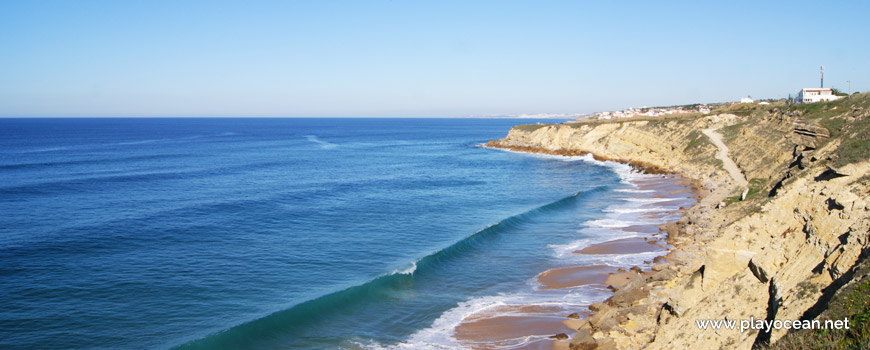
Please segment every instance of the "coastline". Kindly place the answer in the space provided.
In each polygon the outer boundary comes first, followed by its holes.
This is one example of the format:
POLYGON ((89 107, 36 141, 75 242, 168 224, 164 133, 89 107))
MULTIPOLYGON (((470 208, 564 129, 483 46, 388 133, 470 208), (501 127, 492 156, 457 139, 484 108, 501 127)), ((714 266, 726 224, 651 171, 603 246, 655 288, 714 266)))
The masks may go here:
POLYGON ((608 293, 586 305, 565 311, 564 309, 528 305, 525 309, 507 308, 478 312, 467 317, 456 327, 455 335, 461 345, 476 349, 505 348, 513 349, 545 348, 568 349, 569 339, 590 326, 589 318, 601 313, 600 307, 620 295, 642 293, 643 286, 636 283, 638 279, 662 280, 673 276, 677 267, 679 253, 674 254, 679 248, 673 245, 665 228, 675 224, 688 209, 699 203, 700 192, 695 181, 651 164, 640 162, 620 161, 586 152, 510 147, 499 147, 491 142, 483 147, 517 152, 570 157, 582 156, 600 165, 615 165, 630 169, 631 176, 619 175, 631 188, 616 191, 633 193, 627 202, 633 204, 630 208, 610 208, 610 215, 589 224, 608 234, 606 238, 587 242, 565 249, 565 254, 587 257, 619 257, 637 255, 646 258, 631 264, 610 264, 573 262, 565 266, 542 271, 535 279, 541 290, 566 292, 574 288, 596 286, 608 289, 608 293), (518 343, 517 339, 528 333, 535 333, 518 343), (633 221, 629 222, 614 219, 627 217, 633 221))
MULTIPOLYGON (((539 320, 540 328, 552 330, 549 344, 555 349, 570 349, 571 339, 579 336, 591 338, 594 331, 612 327, 613 322, 627 321, 627 310, 638 312, 639 308, 631 308, 633 303, 644 296, 658 282, 671 279, 687 264, 685 246, 670 236, 678 222, 684 218, 690 210, 705 205, 702 200, 710 192, 701 190, 701 180, 686 177, 681 174, 647 162, 609 157, 590 152, 564 149, 552 149, 499 144, 497 139, 482 146, 488 148, 506 150, 514 152, 570 157, 587 156, 598 162, 612 162, 625 165, 643 176, 624 179, 625 182, 661 201, 652 200, 641 206, 650 207, 655 204, 674 202, 673 195, 684 193, 691 199, 691 205, 686 206, 684 199, 677 210, 670 213, 678 215, 663 223, 614 227, 615 230, 634 232, 636 236, 624 238, 616 236, 606 241, 591 243, 574 249, 572 254, 605 255, 616 255, 646 253, 655 253, 651 260, 644 261, 644 267, 636 266, 580 265, 547 270, 538 275, 536 279, 543 289, 562 289, 588 285, 603 285, 612 292, 609 296, 590 304, 587 309, 579 309, 565 316, 560 325, 568 328, 571 332, 557 333, 550 320, 539 320)), ((659 219, 668 215, 651 208, 642 215, 652 219, 659 219)), ((465 343, 475 349, 487 349, 491 347, 465 343)), ((608 348, 616 345, 598 342, 598 348, 608 348)), ((515 348, 540 348, 529 345, 541 346, 540 342, 515 348)), ((477 329, 492 332, 498 327, 477 329)), ((529 329, 535 330, 533 322, 528 322, 529 329)), ((463 332, 457 332, 461 339, 463 332)))
POLYGON ((865 152, 870 100, 864 94, 819 106, 758 105, 735 116, 727 106, 708 116, 610 120, 546 125, 525 125, 513 127, 505 138, 488 142, 490 147, 549 154, 587 154, 594 158, 621 160, 638 168, 680 175, 694 182, 699 202, 685 210, 679 219, 662 225, 672 252, 656 261, 666 263, 656 273, 621 279, 623 284, 606 302, 590 305, 591 317, 575 323, 577 331, 571 340, 556 344, 562 348, 589 349, 750 348, 772 344, 794 332, 787 329, 703 329, 701 320, 748 320, 779 321, 816 319, 839 290, 856 281, 856 270, 870 255, 870 208, 865 195, 870 192, 870 165, 865 152))

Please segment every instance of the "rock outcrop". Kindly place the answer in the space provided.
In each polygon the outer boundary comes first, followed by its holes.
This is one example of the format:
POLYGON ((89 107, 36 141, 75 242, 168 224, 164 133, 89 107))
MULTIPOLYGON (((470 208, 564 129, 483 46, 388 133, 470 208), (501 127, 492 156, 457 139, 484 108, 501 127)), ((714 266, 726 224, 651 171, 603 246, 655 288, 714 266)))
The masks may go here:
POLYGON ((745 349, 781 338, 786 331, 759 332, 755 330, 699 329, 698 320, 795 320, 815 317, 826 293, 840 285, 849 272, 870 249, 870 206, 868 202, 870 165, 866 155, 846 164, 837 164, 845 134, 818 124, 868 123, 870 98, 865 94, 821 110, 822 116, 782 107, 768 107, 749 116, 722 114, 703 117, 635 121, 628 119, 514 127, 504 139, 492 141, 487 146, 525 151, 572 155, 591 154, 598 159, 625 162, 647 170, 677 173, 696 180, 702 198, 678 221, 664 226, 675 249, 665 258, 669 265, 659 265, 651 272, 638 274, 619 288, 607 302, 592 304, 593 315, 586 320, 571 320, 578 331, 570 341, 570 349, 671 349, 676 348, 711 349, 728 348, 745 349), (717 150, 699 131, 713 128, 721 130, 733 160, 750 181, 747 197, 741 202, 741 192, 714 157, 717 150), (842 105, 842 115, 835 109, 842 105))

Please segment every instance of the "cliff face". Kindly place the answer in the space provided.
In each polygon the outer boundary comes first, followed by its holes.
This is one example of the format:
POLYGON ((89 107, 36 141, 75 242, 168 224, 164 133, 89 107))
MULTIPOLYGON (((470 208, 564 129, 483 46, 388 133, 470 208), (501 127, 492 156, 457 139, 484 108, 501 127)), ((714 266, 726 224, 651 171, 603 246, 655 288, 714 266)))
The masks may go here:
POLYGON ((561 154, 591 153, 600 158, 628 162, 645 168, 673 172, 697 180, 702 199, 678 221, 665 226, 675 250, 666 258, 671 264, 652 274, 639 274, 605 303, 592 307, 598 313, 576 327, 578 331, 571 343, 571 348, 711 348, 747 348, 781 338, 787 331, 760 332, 756 330, 699 330, 697 320, 791 320, 816 318, 835 291, 852 279, 853 268, 870 250, 870 212, 868 178, 870 164, 858 138, 866 132, 870 111, 870 95, 863 94, 833 103, 809 107, 759 106, 742 116, 724 114, 702 117, 637 121, 619 120, 514 127, 504 139, 491 141, 488 146, 527 151, 561 154), (718 149, 701 131, 714 130, 721 134, 730 156, 750 183, 745 189, 722 168, 722 162, 715 158, 718 149))

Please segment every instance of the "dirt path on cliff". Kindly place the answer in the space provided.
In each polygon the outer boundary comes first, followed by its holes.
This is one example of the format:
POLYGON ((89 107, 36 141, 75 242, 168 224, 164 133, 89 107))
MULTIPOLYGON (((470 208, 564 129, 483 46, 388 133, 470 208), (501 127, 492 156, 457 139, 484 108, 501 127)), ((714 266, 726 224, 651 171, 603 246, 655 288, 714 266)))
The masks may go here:
POLYGON ((716 156, 716 158, 722 161, 724 167, 737 184, 742 188, 748 188, 748 182, 736 164, 728 155, 729 149, 722 140, 722 135, 715 131, 719 128, 712 128, 703 130, 701 131, 710 138, 714 145, 718 147, 719 151, 716 156))

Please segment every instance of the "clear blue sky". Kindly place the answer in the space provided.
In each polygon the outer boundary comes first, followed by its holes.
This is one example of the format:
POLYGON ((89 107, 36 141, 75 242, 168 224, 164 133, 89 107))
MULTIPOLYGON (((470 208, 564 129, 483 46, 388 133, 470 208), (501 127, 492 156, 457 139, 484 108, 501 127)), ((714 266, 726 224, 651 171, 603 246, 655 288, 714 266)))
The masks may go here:
POLYGON ((852 80, 852 91, 870 89, 870 23, 870 1, 705 2, 613 1, 256 1, 5 1, 0 2, 0 116, 454 116, 532 113, 579 113, 630 107, 738 100, 742 96, 761 98, 785 97, 801 88, 818 86, 820 64, 826 65, 825 86, 847 90, 847 80, 852 80))

